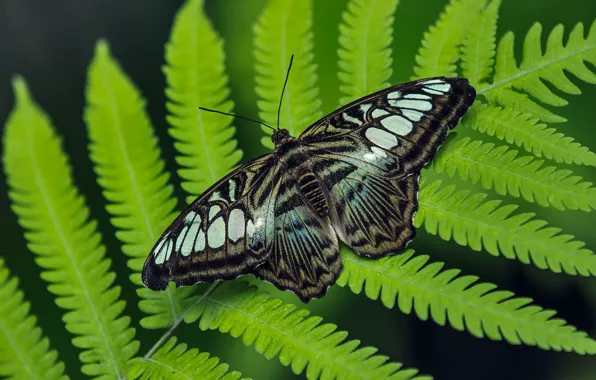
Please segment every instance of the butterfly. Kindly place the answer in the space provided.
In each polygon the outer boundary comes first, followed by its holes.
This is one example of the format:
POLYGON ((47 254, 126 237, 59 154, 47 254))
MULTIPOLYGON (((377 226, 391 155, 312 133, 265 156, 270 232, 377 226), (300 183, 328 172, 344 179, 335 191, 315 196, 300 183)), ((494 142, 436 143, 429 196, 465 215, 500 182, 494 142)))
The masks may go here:
POLYGON ((311 125, 297 138, 280 128, 271 136, 275 147, 271 153, 258 157, 228 174, 191 203, 169 226, 154 245, 143 267, 142 282, 152 290, 165 290, 171 280, 178 286, 232 279, 244 274, 252 274, 275 285, 279 289, 293 291, 304 303, 323 296, 343 270, 339 251, 339 241, 345 243, 358 255, 377 258, 402 252, 415 235, 413 218, 418 208, 418 182, 421 169, 431 161, 446 138, 448 131, 454 128, 474 101, 476 92, 465 78, 436 77, 393 86, 362 98, 340 108, 311 125))

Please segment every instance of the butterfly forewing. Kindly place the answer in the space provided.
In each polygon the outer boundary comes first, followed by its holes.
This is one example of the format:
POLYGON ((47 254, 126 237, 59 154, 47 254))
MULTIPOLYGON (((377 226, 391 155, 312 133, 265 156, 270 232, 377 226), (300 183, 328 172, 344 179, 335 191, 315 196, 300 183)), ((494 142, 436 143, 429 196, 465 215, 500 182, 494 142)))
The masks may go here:
POLYGON ((170 280, 178 286, 190 285, 199 282, 209 282, 221 279, 233 279, 241 274, 250 272, 253 268, 267 260, 271 250, 268 244, 268 238, 273 232, 274 197, 277 172, 274 156, 266 155, 236 170, 217 183, 197 199, 182 213, 176 219, 155 244, 144 265, 142 277, 146 286, 155 290, 164 290, 170 280))
POLYGON ((368 96, 339 109, 312 125, 297 139, 288 135, 287 130, 279 130, 272 136, 276 148, 272 154, 261 157, 234 171, 208 190, 187 208, 164 233, 152 250, 143 269, 143 282, 151 289, 165 289, 170 280, 178 286, 234 278, 243 273, 251 273, 285 290, 291 290, 305 302, 324 295, 328 286, 335 282, 343 266, 339 256, 338 237, 361 256, 376 257, 399 253, 414 236, 413 217, 418 208, 418 178, 421 170, 434 156, 448 133, 457 123, 474 101, 475 92, 466 79, 438 77, 416 81, 392 87, 368 96))

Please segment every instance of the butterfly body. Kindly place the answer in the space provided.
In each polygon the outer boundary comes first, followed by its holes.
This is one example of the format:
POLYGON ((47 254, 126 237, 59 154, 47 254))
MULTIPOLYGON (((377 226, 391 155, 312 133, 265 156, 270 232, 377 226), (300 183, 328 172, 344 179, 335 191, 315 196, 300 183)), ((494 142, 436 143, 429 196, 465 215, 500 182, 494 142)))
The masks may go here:
POLYGON ((418 178, 421 170, 434 156, 447 135, 471 105, 475 97, 475 90, 463 78, 431 78, 395 86, 368 96, 341 108, 312 125, 298 138, 292 136, 283 128, 271 135, 276 148, 272 153, 257 158, 226 176, 192 203, 163 234, 153 248, 143 268, 143 281, 150 289, 163 290, 171 280, 179 286, 230 279, 248 273, 275 284, 278 288, 293 291, 305 302, 324 295, 328 287, 335 282, 342 268, 339 252, 339 240, 348 245, 359 255, 376 258, 401 252, 414 236, 413 218, 418 208, 418 178))

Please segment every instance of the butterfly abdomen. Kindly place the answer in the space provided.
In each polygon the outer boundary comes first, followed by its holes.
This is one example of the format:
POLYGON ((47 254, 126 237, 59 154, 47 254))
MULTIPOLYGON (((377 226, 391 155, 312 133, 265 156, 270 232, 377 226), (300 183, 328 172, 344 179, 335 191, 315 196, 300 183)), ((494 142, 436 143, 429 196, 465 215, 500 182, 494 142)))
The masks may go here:
POLYGON ((307 201, 316 214, 324 218, 328 217, 328 203, 317 177, 311 172, 305 172, 299 176, 298 181, 299 186, 302 193, 305 197, 307 201))

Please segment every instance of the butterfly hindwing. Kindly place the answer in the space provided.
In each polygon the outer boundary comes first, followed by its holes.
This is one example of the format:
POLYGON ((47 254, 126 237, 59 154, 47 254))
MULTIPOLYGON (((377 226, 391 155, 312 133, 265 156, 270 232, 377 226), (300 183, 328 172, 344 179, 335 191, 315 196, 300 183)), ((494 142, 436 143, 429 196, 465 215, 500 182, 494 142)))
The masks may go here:
POLYGON ((178 286, 190 285, 199 282, 210 282, 222 279, 232 279, 242 274, 250 272, 254 268, 268 259, 271 243, 267 238, 273 234, 273 209, 276 190, 274 186, 278 185, 276 164, 272 155, 266 155, 234 171, 203 194, 181 213, 155 244, 144 265, 142 276, 144 284, 153 290, 164 290, 170 280, 178 286))
POLYGON ((327 288, 335 282, 342 269, 337 237, 329 219, 320 217, 309 204, 298 183, 297 176, 290 172, 285 175, 280 185, 275 204, 275 226, 274 241, 269 259, 264 264, 257 267, 254 273, 260 278, 270 282, 280 289, 293 291, 302 301, 307 302, 312 298, 318 298, 325 294, 327 288))

